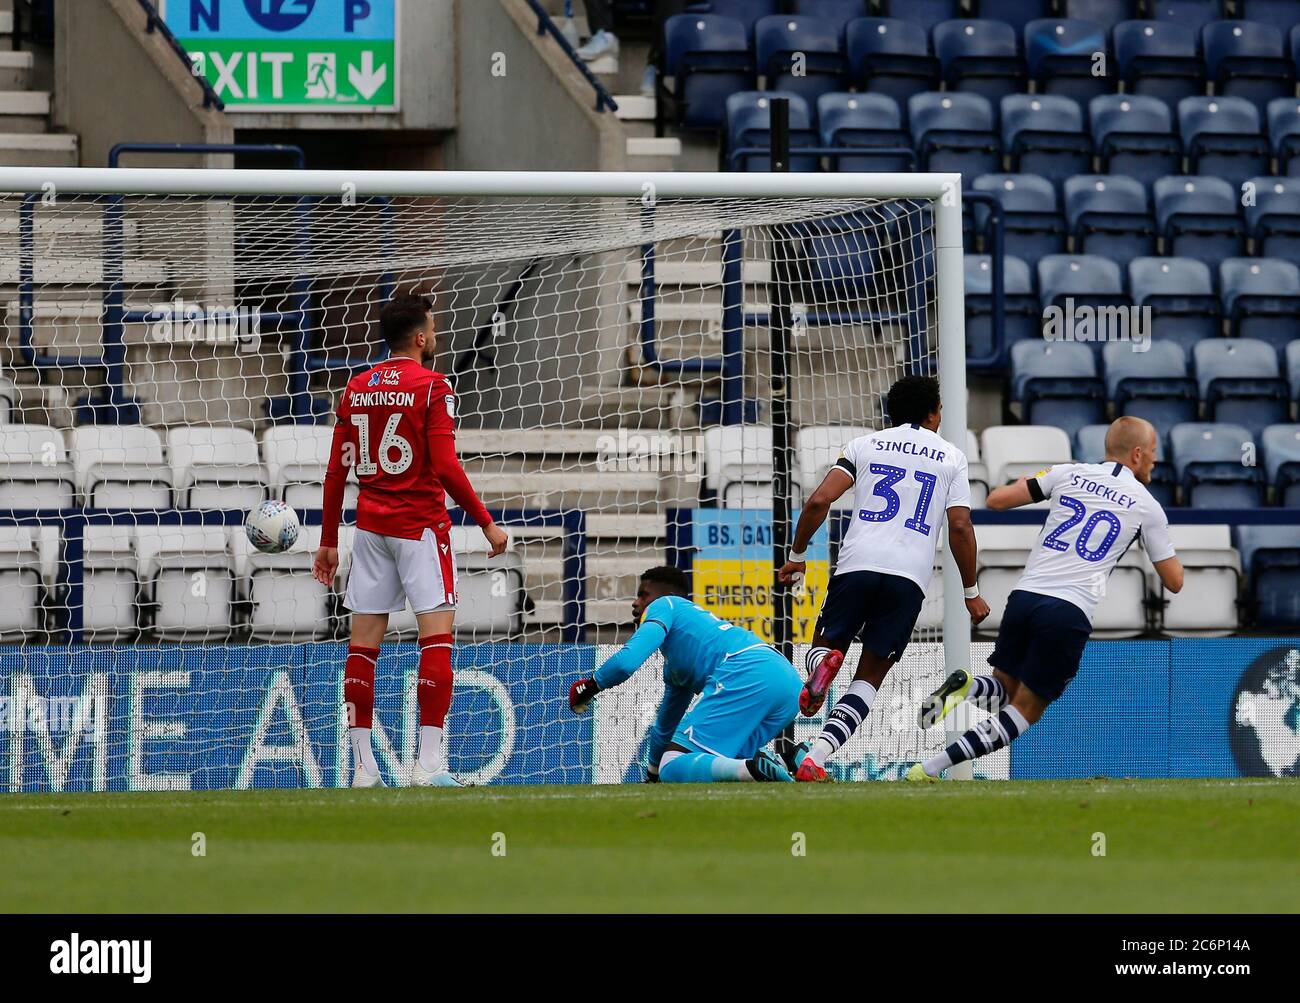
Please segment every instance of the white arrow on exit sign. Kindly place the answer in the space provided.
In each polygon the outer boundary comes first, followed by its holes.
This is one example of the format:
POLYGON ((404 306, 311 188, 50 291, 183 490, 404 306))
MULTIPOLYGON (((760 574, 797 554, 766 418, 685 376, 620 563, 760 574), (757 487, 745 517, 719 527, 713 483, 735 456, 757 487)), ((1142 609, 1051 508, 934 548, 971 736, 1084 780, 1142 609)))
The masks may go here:
POLYGON ((364 100, 369 100, 386 82, 388 73, 387 66, 382 64, 376 69, 374 65, 374 52, 367 51, 362 54, 360 68, 353 64, 348 65, 348 80, 364 100))

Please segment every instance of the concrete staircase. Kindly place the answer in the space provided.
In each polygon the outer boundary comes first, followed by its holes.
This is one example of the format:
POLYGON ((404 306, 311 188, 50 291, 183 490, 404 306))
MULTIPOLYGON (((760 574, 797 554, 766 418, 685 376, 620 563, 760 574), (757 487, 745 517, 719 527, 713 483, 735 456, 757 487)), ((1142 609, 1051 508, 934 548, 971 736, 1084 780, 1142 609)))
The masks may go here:
MULTIPOLYGON (((683 141, 676 137, 654 137, 655 99, 640 95, 640 86, 649 51, 649 43, 643 39, 621 38, 619 57, 603 57, 587 65, 613 96, 618 106, 617 116, 623 124, 627 139, 627 169, 635 171, 670 171, 683 169, 679 161, 683 154, 683 141)), ((579 38, 585 40, 590 31, 580 3, 576 3, 573 24, 579 38)), ((553 19, 563 28, 563 0, 549 0, 546 6, 553 19)))
POLYGON ((75 166, 79 163, 78 143, 75 135, 53 132, 49 121, 51 96, 48 91, 37 89, 36 79, 48 61, 48 54, 30 51, 14 51, 14 14, 11 0, 0 0, 0 166, 21 166, 52 167, 75 166))

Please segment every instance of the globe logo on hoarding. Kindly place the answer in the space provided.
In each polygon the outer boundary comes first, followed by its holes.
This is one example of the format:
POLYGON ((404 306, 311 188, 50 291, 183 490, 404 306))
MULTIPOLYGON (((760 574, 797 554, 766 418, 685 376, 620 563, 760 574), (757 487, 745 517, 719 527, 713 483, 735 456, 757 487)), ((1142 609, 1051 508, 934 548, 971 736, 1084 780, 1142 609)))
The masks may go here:
POLYGON ((291 31, 301 26, 312 15, 316 0, 244 0, 245 7, 250 17, 261 27, 269 31, 284 32, 291 31))
POLYGON ((1279 648, 1261 655, 1243 673, 1238 682, 1228 725, 1230 746, 1240 772, 1246 776, 1300 777, 1300 648, 1279 648))

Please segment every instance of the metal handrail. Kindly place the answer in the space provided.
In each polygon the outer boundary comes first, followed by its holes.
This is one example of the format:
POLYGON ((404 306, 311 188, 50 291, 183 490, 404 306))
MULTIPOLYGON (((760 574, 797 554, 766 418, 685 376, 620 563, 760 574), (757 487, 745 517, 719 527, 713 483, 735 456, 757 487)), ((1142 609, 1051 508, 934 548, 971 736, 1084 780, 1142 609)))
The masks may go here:
POLYGON ((204 108, 213 107, 220 111, 224 111, 226 106, 206 77, 194 72, 194 62, 189 53, 176 38, 151 0, 137 0, 147 16, 146 31, 151 34, 156 30, 160 32, 164 39, 185 65, 186 69, 199 83, 204 93, 204 108))
POLYGON ((291 158, 295 169, 305 169, 305 153, 301 147, 293 144, 265 144, 237 143, 223 144, 189 143, 122 142, 112 146, 108 158, 108 167, 118 168, 121 155, 127 153, 210 154, 231 154, 248 153, 285 154, 291 158))
POLYGON ((581 59, 542 5, 540 0, 527 0, 528 4, 538 18, 538 34, 550 34, 560 46, 570 60, 580 71, 596 92, 596 111, 601 112, 607 109, 617 113, 618 106, 613 97, 581 59))

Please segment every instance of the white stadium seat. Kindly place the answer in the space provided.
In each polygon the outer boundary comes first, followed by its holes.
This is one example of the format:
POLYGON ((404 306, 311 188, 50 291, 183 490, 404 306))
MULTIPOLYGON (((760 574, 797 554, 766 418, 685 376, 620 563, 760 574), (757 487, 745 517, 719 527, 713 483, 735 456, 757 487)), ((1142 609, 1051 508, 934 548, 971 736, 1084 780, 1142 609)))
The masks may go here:
POLYGON ((94 508, 129 508, 162 509, 172 507, 171 488, 171 470, 164 460, 162 439, 154 429, 144 426, 105 426, 81 426, 72 430, 70 440, 77 490, 87 506, 94 508))
POLYGON ((135 547, 135 531, 133 527, 88 525, 83 540, 84 565, 83 628, 88 640, 105 640, 134 634, 137 629, 138 562, 135 547))
POLYGON ((227 531, 223 528, 184 526, 142 527, 137 530, 137 551, 140 579, 153 607, 152 631, 160 637, 223 640, 231 629, 234 598, 234 580, 227 531))
MULTIPOLYGON (((266 430, 262 437, 261 449, 272 497, 282 500, 297 511, 320 508, 322 503, 323 482, 328 465, 333 435, 332 427, 304 425, 278 425, 266 430)), ((350 472, 345 486, 344 509, 354 509, 359 488, 354 475, 350 472)))
POLYGON ((977 579, 981 594, 990 607, 990 614, 977 630, 995 633, 1001 622, 1007 599, 1020 577, 1031 550, 1037 543, 1042 527, 1035 525, 985 525, 976 527, 978 548, 977 579))
POLYGON ((202 509, 250 509, 267 497, 267 488, 256 440, 251 431, 237 426, 188 426, 168 429, 167 444, 178 507, 202 509))
MULTIPOLYGON (((725 508, 760 509, 772 507, 773 448, 771 428, 754 426, 712 426, 704 430, 706 459, 705 485, 715 492, 719 507, 725 508)), ((797 452, 791 481, 795 508, 802 504, 801 478, 797 452)))
MULTIPOLYGON (((854 439, 869 434, 872 430, 866 427, 844 426, 812 426, 801 429, 796 436, 796 449, 797 463, 800 473, 803 497, 809 497, 842 454, 845 446, 854 439)), ((852 489, 837 501, 833 508, 850 508, 854 505, 852 489)))
POLYGON ((0 509, 70 508, 74 502, 74 471, 68 461, 63 437, 57 429, 45 425, 9 424, 0 426, 0 509))
MULTIPOLYGON (((320 544, 321 528, 317 526, 304 527, 293 547, 283 554, 262 554, 251 549, 242 533, 231 540, 236 553, 244 551, 249 605, 249 626, 253 638, 282 639, 323 639, 328 635, 330 616, 329 593, 310 575, 315 552, 320 544)), ((237 559, 236 570, 242 570, 237 559)))
POLYGON ((41 622, 42 568, 40 548, 32 529, 28 527, 0 526, 0 637, 14 639, 39 630, 41 622))
POLYGON ((1105 595, 1094 611, 1093 620, 1093 636, 1100 638, 1117 638, 1134 636, 1145 632, 1147 620, 1144 603, 1148 596, 1145 568, 1149 566, 1138 548, 1130 547, 1116 565, 1105 584, 1105 595))
POLYGON ((968 473, 972 496, 972 508, 984 508, 989 487, 989 475, 988 470, 982 459, 978 440, 974 432, 968 429, 966 453, 968 464, 968 473))
POLYGON ((1065 431, 1053 426, 1020 425, 1016 426, 995 426, 985 429, 982 438, 982 458, 987 467, 990 488, 1010 482, 1053 464, 1071 461, 1071 450, 1069 437, 1065 431))
POLYGON ((1240 556, 1231 543, 1231 528, 1226 525, 1171 525, 1170 538, 1185 569, 1184 587, 1178 594, 1170 594, 1163 587, 1151 568, 1151 585, 1168 604, 1164 607, 1163 628, 1166 633, 1178 636, 1221 636, 1232 633, 1239 626, 1237 603, 1241 570, 1240 556))

